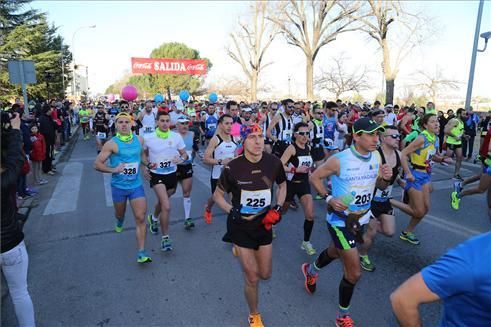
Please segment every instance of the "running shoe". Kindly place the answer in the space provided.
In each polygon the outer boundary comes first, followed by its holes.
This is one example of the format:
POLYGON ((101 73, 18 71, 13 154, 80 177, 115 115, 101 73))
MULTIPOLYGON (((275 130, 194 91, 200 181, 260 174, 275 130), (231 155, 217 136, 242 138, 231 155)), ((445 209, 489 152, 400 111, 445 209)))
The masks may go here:
POLYGON ((325 197, 320 195, 321 194, 316 194, 314 198, 314 200, 321 200, 325 199, 325 197))
POLYGON ((317 273, 314 275, 308 273, 310 264, 308 263, 304 263, 301 268, 303 274, 305 278, 305 283, 304 283, 307 293, 311 294, 311 295, 315 293, 316 289, 316 281, 318 277, 317 273))
POLYGON ((457 195, 458 193, 454 191, 454 192, 451 193, 451 205, 454 210, 458 210, 459 208, 460 200, 461 200, 457 195))
POLYGON ((459 175, 461 174, 456 174, 458 175, 454 175, 453 179, 456 180, 463 181, 463 178, 459 175))
POLYGON ((184 226, 186 230, 190 230, 195 227, 195 225, 191 218, 186 218, 184 222, 184 226))
POLYGON ((44 179, 40 180, 39 180, 37 184, 40 185, 44 185, 48 183, 48 181, 44 179))
POLYGON ((55 175, 55 172, 53 171, 49 171, 47 174, 51 176, 55 175))
POLYGON ((316 250, 313 247, 310 241, 302 241, 301 248, 303 250, 305 250, 308 255, 314 255, 316 254, 316 250))
POLYGON ((264 327, 264 325, 262 321, 260 313, 255 313, 257 314, 253 314, 249 315, 248 319, 250 327, 264 327))
POLYGON ((298 206, 295 200, 292 200, 289 205, 290 208, 294 210, 297 210, 298 208, 298 206))
POLYGON ((156 234, 158 233, 158 221, 153 221, 152 216, 151 214, 147 216, 147 221, 149 225, 149 229, 151 233, 155 235, 156 234))
POLYGON ((124 218, 123 220, 117 219, 116 218, 115 226, 115 230, 117 233, 121 233, 123 230, 124 218))
POLYGON ((336 326, 339 327, 355 327, 354 321, 352 319, 349 315, 344 315, 344 316, 336 318, 336 326))
POLYGON ((29 198, 32 196, 28 194, 24 194, 26 195, 18 195, 18 199, 20 200, 24 200, 29 198))
POLYGON ((210 209, 206 206, 205 205, 204 219, 206 224, 211 224, 212 220, 212 214, 210 209))
POLYGON ((360 261, 361 267, 365 270, 369 272, 373 272, 375 270, 375 266, 374 265, 370 260, 368 256, 369 255, 360 255, 360 261))
POLYGON ((172 240, 168 237, 164 237, 166 238, 162 238, 161 245, 161 250, 165 252, 170 251, 174 250, 173 249, 172 244, 172 240))
POLYGON ((401 230, 400 239, 408 242, 415 245, 419 245, 420 243, 420 242, 417 238, 414 233, 410 232, 406 232, 402 231, 401 230))
POLYGON ((152 260, 147 254, 145 251, 146 250, 139 250, 137 256, 137 262, 140 263, 148 263, 152 262, 152 260))

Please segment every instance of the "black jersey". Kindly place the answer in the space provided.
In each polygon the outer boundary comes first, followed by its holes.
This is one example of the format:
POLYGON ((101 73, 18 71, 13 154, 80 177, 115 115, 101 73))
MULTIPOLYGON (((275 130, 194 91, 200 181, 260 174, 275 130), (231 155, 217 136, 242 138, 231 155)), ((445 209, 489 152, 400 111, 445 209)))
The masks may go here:
MULTIPOLYGON (((383 202, 388 201, 391 194, 393 185, 399 174, 399 171, 401 167, 401 163, 399 155, 397 151, 395 149, 396 159, 396 164, 392 169, 392 177, 388 186, 385 190, 381 190, 376 187, 375 186, 373 201, 379 202, 383 202)), ((378 147, 377 151, 379 152, 381 158, 382 164, 388 163, 387 162, 382 149, 378 147)))
MULTIPOLYGON (((300 166, 313 167, 313 161, 310 152, 310 147, 306 145, 304 149, 298 147, 296 143, 291 144, 295 149, 295 154, 291 156, 287 163, 288 166, 292 166, 296 168, 300 166)), ((289 174, 291 178, 287 179, 294 181, 308 181, 308 172, 306 173, 301 173, 289 174)))
POLYGON ((107 133, 107 128, 104 126, 108 126, 109 121, 110 120, 106 119, 106 115, 105 113, 97 112, 96 113, 94 116, 93 121, 94 127, 96 132, 107 133))
POLYGON ((263 153, 261 160, 256 163, 252 163, 243 155, 236 158, 229 162, 224 168, 220 176, 218 183, 218 187, 227 193, 232 193, 232 204, 234 207, 241 208, 241 212, 244 216, 259 214, 269 209, 271 205, 273 183, 280 184, 286 181, 285 173, 280 160, 274 155, 263 153))

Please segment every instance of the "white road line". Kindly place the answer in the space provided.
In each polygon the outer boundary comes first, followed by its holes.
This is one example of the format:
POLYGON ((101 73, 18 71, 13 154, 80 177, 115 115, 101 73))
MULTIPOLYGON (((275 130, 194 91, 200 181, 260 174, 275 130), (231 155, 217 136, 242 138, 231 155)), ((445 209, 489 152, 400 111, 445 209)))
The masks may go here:
POLYGON ((469 228, 463 226, 459 224, 451 222, 447 220, 428 214, 427 214, 422 221, 443 229, 452 233, 458 234, 467 237, 479 235, 486 231, 479 231, 469 228))
POLYGON ((112 196, 111 185, 111 180, 112 174, 110 173, 103 173, 104 182, 105 198, 106 202, 106 206, 110 207, 113 206, 112 196))
POLYGON ((77 209, 77 205, 83 169, 83 163, 72 162, 72 163, 67 163, 63 170, 62 175, 58 180, 56 187, 42 215, 47 215, 56 214, 75 211, 77 209))

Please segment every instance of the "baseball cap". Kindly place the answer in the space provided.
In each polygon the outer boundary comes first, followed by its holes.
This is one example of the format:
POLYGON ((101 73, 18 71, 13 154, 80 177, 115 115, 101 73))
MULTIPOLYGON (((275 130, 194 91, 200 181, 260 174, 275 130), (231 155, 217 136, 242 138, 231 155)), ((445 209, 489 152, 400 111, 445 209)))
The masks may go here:
POLYGON ((354 122, 353 127, 353 132, 354 134, 359 133, 372 133, 377 130, 385 131, 384 130, 386 129, 384 127, 378 124, 373 120, 370 118, 365 117, 367 118, 361 118, 354 122))
POLYGON ((241 111, 248 112, 252 112, 252 109, 249 107, 245 107, 241 109, 243 110, 241 111))
POLYGON ((391 104, 386 104, 384 108, 387 109, 392 109, 393 107, 393 105, 391 104))
POLYGON ((183 115, 183 116, 178 117, 177 122, 180 123, 185 123, 190 121, 188 117, 183 115))

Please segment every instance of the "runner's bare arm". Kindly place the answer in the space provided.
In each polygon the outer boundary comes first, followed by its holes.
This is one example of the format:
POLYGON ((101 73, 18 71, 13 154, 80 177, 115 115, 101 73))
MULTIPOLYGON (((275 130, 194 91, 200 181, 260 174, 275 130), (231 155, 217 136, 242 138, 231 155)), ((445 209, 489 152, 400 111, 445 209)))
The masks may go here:
POLYGON ((115 167, 109 167, 106 165, 106 161, 107 161, 110 155, 117 152, 117 147, 116 143, 113 142, 115 141, 110 141, 106 143, 105 143, 101 150, 94 163, 94 169, 101 172, 106 173, 117 173, 123 170, 124 164, 120 164, 119 166, 115 167))
POLYGON ((278 185, 278 187, 276 193, 276 200, 277 198, 276 204, 282 207, 285 201, 287 190, 287 186, 286 181, 285 181, 278 185))
POLYGON ((439 296, 431 291, 427 286, 423 278, 421 273, 417 273, 404 282, 402 285, 391 294, 390 298, 393 310, 401 326, 408 327, 412 327, 421 326, 421 322, 418 307, 420 304, 432 302, 439 300, 439 296))
POLYGON ((218 164, 217 160, 212 157, 214 151, 218 143, 218 141, 217 137, 214 136, 210 141, 207 148, 206 149, 204 154, 203 161, 205 164, 214 165, 218 164))
POLYGON ((219 184, 216 189, 213 195, 213 199, 218 206, 227 213, 230 213, 231 209, 232 211, 233 206, 227 202, 224 195, 225 195, 225 193, 220 186, 220 184, 219 184))
POLYGON ((292 155, 293 156, 295 153, 295 149, 293 145, 289 145, 285 151, 284 152, 281 158, 281 161, 286 172, 290 172, 291 168, 289 167, 288 166, 288 162, 292 155))
POLYGON ((335 157, 331 157, 316 169, 312 174, 309 179, 311 184, 314 188, 319 194, 324 195, 328 193, 324 185, 323 180, 328 177, 332 175, 339 175, 340 170, 340 166, 339 159, 335 157))
POLYGON ((277 138, 273 136, 272 133, 273 128, 278 124, 280 117, 279 115, 276 115, 271 122, 267 129, 266 134, 267 138, 272 139, 270 140, 274 140, 277 138))

